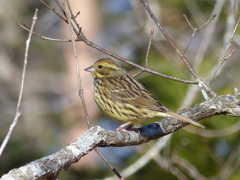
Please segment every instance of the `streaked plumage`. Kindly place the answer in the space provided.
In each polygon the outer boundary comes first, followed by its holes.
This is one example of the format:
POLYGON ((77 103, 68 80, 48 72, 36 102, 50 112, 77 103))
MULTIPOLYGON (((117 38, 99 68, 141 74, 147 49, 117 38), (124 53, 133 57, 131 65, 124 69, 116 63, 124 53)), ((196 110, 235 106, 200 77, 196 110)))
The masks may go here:
POLYGON ((138 124, 146 121, 153 118, 158 118, 168 117, 180 119, 188 122, 199 127, 204 128, 204 126, 196 122, 175 113, 174 113, 163 106, 143 87, 143 85, 132 77, 122 68, 111 59, 109 58, 103 58, 94 63, 95 64, 84 70, 91 72, 94 79, 94 97, 97 104, 104 114, 110 118, 118 121, 123 123, 125 123, 116 129, 119 130, 128 125, 138 124))

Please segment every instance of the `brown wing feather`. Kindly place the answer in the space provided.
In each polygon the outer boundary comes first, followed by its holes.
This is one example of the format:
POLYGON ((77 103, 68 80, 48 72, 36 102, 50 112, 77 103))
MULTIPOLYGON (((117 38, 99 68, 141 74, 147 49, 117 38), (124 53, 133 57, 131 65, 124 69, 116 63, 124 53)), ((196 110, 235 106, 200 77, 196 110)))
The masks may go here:
POLYGON ((110 91, 110 97, 111 97, 115 100, 119 100, 123 102, 131 104, 135 106, 138 106, 142 108, 147 108, 147 109, 156 111, 165 112, 168 110, 162 106, 146 89, 142 86, 142 84, 128 75, 124 75, 114 79, 115 83, 110 81, 108 87, 110 91))

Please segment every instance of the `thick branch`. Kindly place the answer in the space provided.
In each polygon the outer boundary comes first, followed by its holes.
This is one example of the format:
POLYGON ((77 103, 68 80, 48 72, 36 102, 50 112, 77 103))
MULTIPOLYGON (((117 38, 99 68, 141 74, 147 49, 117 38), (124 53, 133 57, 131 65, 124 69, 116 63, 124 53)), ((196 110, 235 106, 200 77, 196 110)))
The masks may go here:
MULTIPOLYGON (((132 131, 125 132, 123 131, 107 131, 98 126, 92 128, 81 135, 75 141, 65 148, 52 155, 39 159, 17 169, 12 170, 7 174, 3 176, 0 180, 23 179, 39 179, 44 177, 55 176, 63 169, 67 169, 73 163, 75 163, 80 160, 83 156, 87 154, 96 147, 106 147, 110 146, 119 147, 137 145, 145 143, 151 140, 159 138, 175 131, 187 125, 187 123, 174 119, 165 118, 158 122, 152 124, 146 125, 140 128, 138 132, 132 131)), ((222 114, 236 117, 240 117, 240 101, 237 96, 231 95, 223 95, 208 100, 204 102, 187 109, 182 110, 179 114, 186 116, 196 121, 209 117, 222 114)))

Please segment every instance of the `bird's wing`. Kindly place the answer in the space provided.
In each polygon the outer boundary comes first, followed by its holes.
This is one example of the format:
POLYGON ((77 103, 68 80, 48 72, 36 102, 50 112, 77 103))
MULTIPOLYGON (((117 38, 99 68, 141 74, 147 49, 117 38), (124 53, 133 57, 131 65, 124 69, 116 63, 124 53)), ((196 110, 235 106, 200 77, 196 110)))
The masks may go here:
POLYGON ((109 92, 109 96, 114 99, 112 100, 121 101, 127 103, 128 103, 137 107, 146 108, 150 110, 165 112, 167 111, 166 108, 161 105, 147 90, 143 87, 141 83, 134 79, 130 76, 126 75, 115 79, 115 83, 110 82, 108 86, 110 91, 109 92))

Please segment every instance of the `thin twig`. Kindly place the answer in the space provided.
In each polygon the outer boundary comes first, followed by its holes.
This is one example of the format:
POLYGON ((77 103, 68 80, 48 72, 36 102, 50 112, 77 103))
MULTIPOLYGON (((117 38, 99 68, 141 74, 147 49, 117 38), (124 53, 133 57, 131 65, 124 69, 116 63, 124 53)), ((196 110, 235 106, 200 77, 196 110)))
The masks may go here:
POLYGON ((183 16, 187 22, 189 26, 190 26, 193 31, 196 31, 194 30, 198 28, 194 28, 190 22, 185 14, 183 14, 183 16))
MULTIPOLYGON (((142 11, 139 10, 141 4, 136 1, 130 1, 133 13, 136 20, 136 22, 140 28, 144 33, 144 35, 148 35, 148 34, 145 22, 144 24, 143 22, 142 19, 142 11)), ((166 59, 172 62, 174 62, 175 56, 169 51, 167 47, 166 47, 159 41, 155 41, 152 45, 155 49, 156 50, 166 59)), ((157 11, 160 12, 162 6, 155 5, 155 8, 158 8, 157 11)), ((172 67, 178 69, 177 65, 176 67, 172 67)), ((179 63, 179 60, 178 62, 175 63, 179 63)), ((154 1, 157 2, 159 1, 154 1)))
MULTIPOLYGON (((153 39, 154 29, 152 29, 150 33, 149 43, 148 46, 145 60, 146 64, 146 68, 149 68, 148 64, 148 60, 150 48, 153 40, 152 37, 153 39)), ((131 76, 133 76, 133 77, 137 76, 143 72, 142 70, 137 73, 131 76)))
MULTIPOLYGON (((152 12, 148 5, 148 2, 146 1, 147 2, 147 6, 146 8, 153 19, 157 24, 162 32, 163 32, 165 36, 169 41, 176 49, 175 49, 179 54, 180 56, 184 61, 187 65, 189 69, 192 73, 193 75, 196 79, 195 81, 185 80, 174 77, 173 77, 153 71, 150 69, 149 68, 145 68, 137 64, 135 64, 121 57, 102 48, 98 46, 92 42, 87 39, 81 30, 81 29, 74 16, 71 10, 70 9, 71 15, 71 17, 73 21, 78 28, 78 31, 73 25, 72 27, 74 31, 78 38, 78 41, 82 41, 86 43, 88 45, 94 48, 120 60, 126 63, 136 67, 140 69, 140 73, 145 72, 151 73, 155 75, 159 76, 176 81, 188 84, 199 84, 199 77, 195 76, 194 73, 195 73, 193 69, 186 59, 176 47, 168 35, 162 27, 152 12)), ((60 4, 58 0, 55 0, 59 6, 59 7, 62 11, 62 12, 66 17, 66 13, 61 3, 60 4)), ((215 95, 207 85, 201 86, 205 88, 207 88, 206 92, 211 92, 215 97, 215 95)), ((203 88, 202 91, 205 91, 203 88)), ((143 1, 145 0, 141 0, 141 2, 143 1)))
MULTIPOLYGON (((53 12, 58 16, 64 21, 67 23, 68 23, 67 19, 62 16, 57 12, 56 11, 54 8, 52 8, 46 4, 46 3, 41 0, 39 0, 41 3, 51 11, 53 12)), ((60 7, 60 6, 59 5, 59 7, 60 7)))
POLYGON ((37 17, 38 9, 36 9, 34 14, 32 23, 29 35, 27 41, 26 39, 26 44, 24 60, 23 70, 22 75, 22 79, 20 89, 17 105, 16 112, 14 119, 4 140, 0 148, 0 157, 2 153, 7 144, 14 129, 22 113, 21 114, 20 107, 22 99, 23 92, 25 79, 26 70, 27 64, 28 54, 31 38, 34 26, 37 20, 37 17))
MULTIPOLYGON (((222 45, 227 45, 229 42, 229 37, 232 35, 230 35, 233 31, 236 25, 236 20, 233 15, 229 15, 227 18, 226 26, 226 30, 223 36, 222 35, 223 39, 222 45)), ((217 64, 216 62, 216 65, 211 68, 205 76, 204 78, 206 82, 209 82, 216 68, 217 64)), ((222 59, 222 56, 226 49, 226 46, 222 46, 220 52, 223 52, 216 55, 220 56, 216 59, 222 59)), ((215 79, 217 75, 220 74, 221 70, 222 72, 226 66, 226 63, 223 63, 219 69, 215 77, 215 79)), ((205 41, 209 42, 209 39, 212 37, 210 36, 204 40, 203 41, 203 42, 205 41)), ((205 46, 206 46, 205 43, 204 43, 202 48, 206 51, 205 46)), ((202 53, 204 53, 204 50, 201 54, 200 52, 198 56, 202 56, 202 53)), ((223 1, 218 1, 216 2, 217 4, 219 3, 223 1)), ((214 50, 215 48, 215 46, 211 48, 214 50)), ((215 20, 214 23, 210 23, 212 24, 210 25, 215 24, 215 20)), ((211 29, 215 29, 213 26, 211 29)), ((197 62, 199 58, 197 58, 196 60, 197 62)), ((217 13, 222 13, 218 10, 219 12, 217 13)), ((217 8, 215 9, 220 9, 218 8, 217 8)), ((233 13, 232 10, 231 13, 233 13)))
MULTIPOLYGON (((71 8, 67 5, 65 5, 65 11, 67 15, 68 22, 71 34, 73 50, 75 61, 76 70, 78 82, 78 92, 80 93, 78 93, 81 99, 83 107, 86 120, 88 127, 89 128, 91 128, 91 126, 87 110, 85 100, 84 98, 82 86, 80 73, 79 62, 76 49, 76 44, 74 38, 74 32, 72 26, 71 20, 70 18, 70 14, 69 9, 71 8)), ((66 0, 65 1, 66 3, 66 0)))
POLYGON ((228 50, 232 44, 234 35, 235 34, 240 21, 240 16, 239 18, 234 29, 232 34, 229 40, 229 42, 224 53, 223 54, 223 55, 219 63, 214 71, 214 72, 209 82, 209 84, 210 84, 212 80, 213 80, 215 76, 222 64, 234 54, 235 50, 234 50, 226 57, 225 57, 227 53, 228 50))
MULTIPOLYGON (((32 34, 33 34, 40 38, 44 40, 56 41, 59 42, 71 42, 71 40, 65 39, 55 39, 47 37, 40 35, 37 33, 33 31, 32 34)), ((17 25, 22 28, 28 31, 29 33, 30 31, 30 29, 25 25, 23 25, 18 22, 17 21, 17 25)))
MULTIPOLYGON (((80 39, 79 38, 74 41, 82 41, 84 42, 91 47, 92 47, 100 51, 124 62, 135 67, 139 68, 141 72, 147 72, 161 77, 169 79, 175 81, 187 84, 196 84, 199 82, 195 81, 182 79, 166 75, 152 70, 141 66, 132 62, 128 61, 125 59, 113 53, 102 48, 88 40, 84 38, 80 39)), ((44 40, 51 40, 61 42, 70 42, 73 40, 59 39, 54 39, 43 36, 38 34, 34 32, 33 33, 33 34, 44 40)), ((19 22, 18 24, 19 26, 28 31, 30 31, 28 28, 23 25, 22 26, 19 22)))
MULTIPOLYGON (((78 38, 78 41, 82 41, 86 39, 86 38, 83 33, 82 34, 81 28, 77 22, 75 18, 78 16, 74 16, 72 11, 71 8, 69 9, 71 16, 71 18, 69 18, 73 21, 71 21, 73 30, 78 38), (76 27, 73 25, 74 23, 76 26, 76 27)), ((67 16, 67 15, 64 9, 65 5, 60 3, 58 0, 55 0, 59 7, 62 11, 62 12, 67 19, 68 19, 67 16)), ((70 5, 68 1, 66 2, 69 4, 67 4, 70 8, 70 5)))
MULTIPOLYGON (((223 129, 215 130, 205 130, 201 132, 200 130, 197 134, 204 137, 214 138, 219 137, 225 137, 238 132, 240 131, 240 121, 238 121, 238 122, 229 127, 223 129)), ((190 129, 189 127, 188 131, 192 133, 196 134, 196 131, 194 129, 190 129)))
MULTIPOLYGON (((76 16, 74 16, 71 8, 69 8, 71 14, 71 19, 80 31, 81 27, 80 26, 77 22, 76 19, 79 13, 80 15, 80 12, 78 12, 76 16)), ((70 7, 69 1, 67 1, 68 5, 68 7, 70 7)), ((82 33, 80 32, 78 31, 78 33, 82 33)))
MULTIPOLYGON (((186 80, 174 77, 173 77, 153 71, 147 68, 145 68, 137 64, 131 62, 119 56, 118 55, 106 50, 95 44, 87 39, 81 30, 81 29, 78 24, 76 20, 75 20, 73 15, 71 16, 73 20, 73 21, 78 28, 80 28, 77 30, 73 25, 73 29, 78 38, 78 41, 82 41, 86 43, 87 45, 96 49, 106 54, 122 61, 126 63, 136 67, 140 69, 142 72, 146 72, 154 74, 158 76, 159 76, 176 81, 181 82, 187 84, 197 84, 197 81, 186 80)), ((62 10, 64 15, 66 14, 64 11, 64 9, 60 3, 59 4, 58 0, 55 0, 58 4, 59 5, 61 10, 62 10)))
MULTIPOLYGON (((76 46, 74 38, 74 33, 73 26, 72 22, 70 18, 73 17, 71 18, 75 17, 73 16, 71 8, 68 0, 65 0, 65 6, 66 18, 67 16, 69 26, 71 33, 72 42, 74 54, 75 59, 76 71, 77 71, 78 85, 79 95, 81 99, 83 107, 86 120, 89 130, 91 127, 91 126, 87 109, 85 101, 84 94, 82 87, 80 72, 78 56, 77 55, 76 46)), ((103 155, 97 147, 94 148, 94 149, 106 163, 116 175, 120 180, 124 180, 120 174, 118 172, 110 163, 103 155)))
POLYGON ((192 29, 193 30, 197 29, 196 30, 196 31, 202 29, 203 28, 213 20, 216 16, 216 14, 213 14, 201 27, 197 28, 192 26, 186 15, 184 14, 183 16, 186 20, 189 25, 192 29))
POLYGON ((180 51, 171 39, 167 33, 161 25, 160 23, 150 8, 148 2, 148 0, 140 0, 143 5, 149 14, 150 16, 156 24, 169 43, 170 43, 177 53, 187 66, 189 70, 193 76, 194 78, 198 78, 197 74, 196 73, 185 57, 180 51))
POLYGON ((148 0, 140 0, 140 1, 143 5, 149 14, 150 16, 156 24, 162 33, 168 41, 173 47, 184 62, 187 66, 189 70, 195 79, 198 85, 198 86, 202 88, 201 91, 202 91, 205 98, 209 98, 206 95, 210 93, 211 96, 215 97, 216 95, 211 89, 208 85, 206 85, 196 73, 192 66, 190 65, 188 61, 185 57, 179 50, 172 40, 171 39, 167 33, 161 25, 160 23, 150 8, 148 2, 148 0))
POLYGON ((236 171, 239 167, 239 162, 240 164, 239 157, 239 144, 238 146, 232 149, 230 154, 227 159, 226 159, 224 164, 220 167, 223 167, 221 168, 219 177, 216 179, 229 179, 230 175, 232 175, 232 173, 236 171))
MULTIPOLYGON (((145 166, 150 160, 155 158, 156 154, 158 154, 165 146, 167 142, 168 144, 170 137, 171 139, 171 135, 167 135, 169 136, 164 136, 163 138, 158 140, 154 145, 154 146, 147 151, 144 155, 132 164, 125 168, 121 173, 124 177, 128 177, 136 172, 141 168, 145 166)), ((108 177, 103 180, 112 180, 114 179, 113 175, 112 177, 108 177)))
POLYGON ((162 153, 157 153, 155 157, 152 160, 156 162, 160 167, 164 168, 164 170, 169 172, 174 175, 175 175, 175 177, 179 180, 188 180, 188 179, 185 174, 185 172, 180 170, 178 166, 175 166, 170 158, 163 157, 165 156, 160 154, 162 153))
MULTIPOLYGON (((195 71, 199 72, 199 70, 203 61, 207 51, 209 51, 209 49, 213 48, 214 51, 215 47, 211 47, 211 42, 213 42, 212 38, 214 37, 214 33, 216 28, 216 25, 220 16, 216 16, 214 21, 211 21, 213 22, 207 25, 206 30, 205 30, 203 35, 202 38, 201 44, 200 44, 196 55, 194 61, 194 67, 195 71)), ((221 9, 223 8, 224 4, 225 1, 215 1, 214 9, 213 9, 211 14, 221 14, 221 9)))
POLYGON ((126 63, 138 68, 143 72, 146 72, 159 76, 169 79, 179 82, 181 82, 187 84, 197 84, 197 81, 187 80, 182 79, 166 75, 152 70, 141 66, 132 62, 128 61, 125 59, 119 56, 118 55, 104 49, 91 42, 87 40, 81 40, 83 41, 88 45, 108 55, 113 57, 126 63))
POLYGON ((188 174, 189 176, 194 178, 195 179, 202 180, 206 180, 206 177, 203 176, 193 164, 188 161, 184 159, 179 156, 173 155, 171 158, 172 162, 177 164, 178 166, 182 167, 184 172, 188 174))
POLYGON ((150 33, 149 43, 148 46, 145 60, 146 62, 146 68, 149 68, 148 64, 148 60, 150 48, 153 40, 154 29, 152 29, 150 33))
POLYGON ((216 16, 216 14, 212 15, 212 17, 207 20, 201 27, 197 28, 192 26, 192 25, 185 14, 183 14, 183 16, 187 22, 189 26, 190 26, 193 31, 192 35, 190 39, 186 48, 185 49, 183 54, 185 54, 190 46, 190 45, 192 41, 195 36, 195 33, 199 30, 203 28, 213 20, 216 16))

